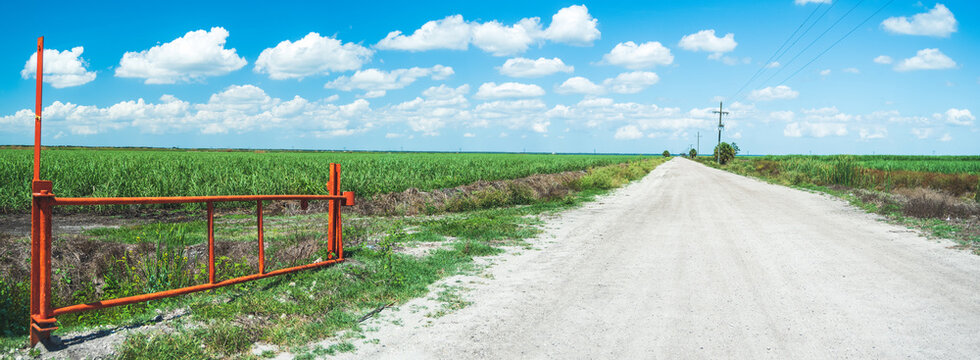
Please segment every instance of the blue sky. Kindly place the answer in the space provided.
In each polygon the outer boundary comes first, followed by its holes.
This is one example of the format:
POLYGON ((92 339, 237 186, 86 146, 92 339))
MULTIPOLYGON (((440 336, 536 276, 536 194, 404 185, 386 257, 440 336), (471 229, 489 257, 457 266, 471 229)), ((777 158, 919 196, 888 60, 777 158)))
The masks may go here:
POLYGON ((936 2, 896 0, 778 0, 750 2, 718 1, 553 2, 547 1, 340 3, 179 2, 126 4, 61 2, 16 2, 2 5, 0 75, 0 144, 29 144, 32 138, 35 37, 45 35, 44 144, 55 145, 147 146, 445 151, 634 152, 684 151, 701 135, 701 152, 709 152, 716 141, 717 116, 711 113, 722 99, 730 112, 722 139, 736 142, 749 154, 815 153, 978 154, 980 71, 975 65, 980 41, 980 4, 967 0, 936 2))

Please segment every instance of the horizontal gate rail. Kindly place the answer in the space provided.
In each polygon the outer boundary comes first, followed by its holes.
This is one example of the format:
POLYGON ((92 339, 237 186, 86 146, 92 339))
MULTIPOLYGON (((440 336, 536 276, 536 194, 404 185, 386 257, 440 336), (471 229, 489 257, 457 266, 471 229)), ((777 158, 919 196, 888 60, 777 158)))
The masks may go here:
POLYGON ((55 197, 52 181, 40 180, 41 98, 42 92, 43 36, 38 41, 36 85, 34 162, 34 175, 32 183, 31 274, 30 322, 30 345, 34 347, 39 341, 49 338, 52 331, 57 330, 55 317, 66 314, 124 305, 182 295, 299 271, 331 265, 344 261, 340 206, 354 206, 354 192, 340 192, 340 165, 331 163, 329 168, 328 195, 238 195, 216 196, 148 197, 75 198, 55 197), (52 212, 55 206, 172 204, 205 202, 207 209, 208 258, 208 283, 145 294, 72 305, 59 308, 52 308, 51 297, 52 212), (313 263, 269 271, 265 269, 263 201, 301 201, 301 209, 307 209, 309 200, 329 202, 328 209, 327 259, 313 263), (216 282, 214 231, 214 202, 255 202, 257 219, 258 273, 216 282))
POLYGON ((242 195, 220 196, 197 196, 175 197, 125 197, 103 198, 55 198, 54 205, 117 205, 140 204, 165 204, 188 203, 227 202, 258 201, 287 200, 340 200, 353 202, 353 192, 347 192, 342 195, 242 195))

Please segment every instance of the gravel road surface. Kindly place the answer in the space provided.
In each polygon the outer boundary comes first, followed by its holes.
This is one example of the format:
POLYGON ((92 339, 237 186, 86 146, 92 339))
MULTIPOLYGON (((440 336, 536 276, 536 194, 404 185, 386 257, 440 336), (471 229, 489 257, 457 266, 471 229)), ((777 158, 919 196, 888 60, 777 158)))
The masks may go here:
POLYGON ((548 222, 546 233, 531 242, 536 250, 522 250, 489 259, 496 263, 481 276, 455 277, 442 283, 457 286, 470 305, 437 318, 430 314, 440 303, 429 298, 412 301, 367 322, 367 339, 355 341, 358 351, 341 357, 406 359, 551 358, 557 359, 724 358, 751 359, 905 358, 980 359, 980 256, 951 248, 952 242, 926 239, 911 230, 888 224, 835 198, 760 182, 677 158, 662 165, 645 178, 581 208, 569 211, 548 222))

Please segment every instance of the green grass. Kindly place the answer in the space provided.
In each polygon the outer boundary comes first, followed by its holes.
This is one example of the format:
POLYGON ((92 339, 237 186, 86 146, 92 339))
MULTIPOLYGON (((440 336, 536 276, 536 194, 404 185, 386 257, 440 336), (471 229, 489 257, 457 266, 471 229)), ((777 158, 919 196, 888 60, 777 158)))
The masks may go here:
MULTIPOLYGON (((334 353, 354 351, 353 345, 345 341, 327 348, 305 349, 309 342, 332 337, 344 332, 361 333, 358 321, 365 313, 382 305, 397 304, 428 293, 431 284, 447 276, 475 271, 474 258, 499 253, 501 245, 520 245, 540 232, 538 215, 577 206, 608 190, 610 184, 623 184, 641 177, 666 160, 652 159, 621 165, 610 165, 589 171, 576 186, 579 191, 559 199, 538 199, 523 205, 483 208, 456 213, 410 217, 366 217, 345 219, 345 238, 350 240, 344 252, 349 261, 335 266, 274 277, 184 296, 59 317, 60 334, 88 329, 94 326, 120 326, 146 323, 159 312, 187 309, 188 315, 169 322, 174 331, 131 335, 117 351, 120 359, 160 359, 245 357, 252 344, 259 342, 277 345, 305 357, 320 357, 334 353), (446 246, 432 250, 426 256, 420 257, 395 252, 397 246, 442 240, 446 246)), ((90 230, 88 236, 105 240, 128 242, 152 241, 165 246, 157 252, 178 253, 172 248, 197 242, 202 230, 201 222, 182 222, 168 225, 150 224, 90 230)), ((325 221, 324 214, 267 217, 267 235, 273 233, 285 237, 325 221)), ((120 291, 146 291, 149 284, 147 271, 159 268, 141 264, 105 280, 116 284, 114 296, 120 291)), ((241 225, 242 217, 229 216, 227 224, 219 222, 219 232, 233 238, 240 232, 252 234, 247 225, 241 225)), ((21 332, 0 336, 0 354, 27 342, 21 332)), ((439 294, 446 306, 444 313, 466 305, 457 292, 447 290, 439 294)), ((223 276, 243 275, 252 270, 228 260, 216 265, 223 276)), ((164 280, 177 273, 164 262, 163 276, 155 277, 164 280)), ((205 274, 199 270, 190 277, 205 274)), ((155 285, 174 285, 164 282, 155 285)), ((21 325, 10 329, 21 330, 21 325)))
MULTIPOLYGON (((192 196, 197 195, 299 194, 325 194, 330 162, 342 165, 341 186, 343 191, 353 191, 361 198, 413 188, 427 190, 459 186, 481 180, 491 181, 583 169, 641 159, 641 156, 609 155, 476 154, 406 153, 275 152, 91 149, 51 148, 42 152, 41 178, 53 181, 55 194, 62 197, 192 196)), ((0 199, 0 212, 25 212, 29 210, 32 169, 32 151, 27 149, 0 149, 0 192, 6 195, 0 199)), ((75 211, 121 212, 128 207, 85 206, 74 207, 75 211)), ((200 204, 156 205, 173 209, 198 209, 200 204)), ((220 202, 220 206, 237 206, 220 202)))

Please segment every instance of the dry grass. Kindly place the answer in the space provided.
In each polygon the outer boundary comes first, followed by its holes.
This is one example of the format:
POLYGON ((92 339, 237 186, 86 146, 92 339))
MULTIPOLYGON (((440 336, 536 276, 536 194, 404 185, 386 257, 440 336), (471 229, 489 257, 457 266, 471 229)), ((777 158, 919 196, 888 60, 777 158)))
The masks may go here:
POLYGON ((968 218, 972 216, 980 215, 980 206, 972 202, 968 202, 947 193, 926 188, 916 188, 912 189, 903 188, 893 191, 893 193, 904 198, 902 209, 903 215, 920 218, 968 218))
POLYGON ((350 210, 354 213, 365 215, 413 215, 445 211, 455 211, 468 209, 456 209, 460 203, 480 200, 484 202, 491 201, 490 197, 499 195, 510 198, 516 195, 533 200, 550 200, 564 197, 570 193, 574 181, 585 175, 586 171, 571 171, 557 174, 540 174, 512 180, 487 181, 483 180, 470 184, 452 188, 427 191, 411 188, 401 192, 378 195, 358 203, 350 210))

